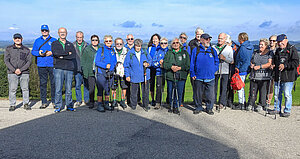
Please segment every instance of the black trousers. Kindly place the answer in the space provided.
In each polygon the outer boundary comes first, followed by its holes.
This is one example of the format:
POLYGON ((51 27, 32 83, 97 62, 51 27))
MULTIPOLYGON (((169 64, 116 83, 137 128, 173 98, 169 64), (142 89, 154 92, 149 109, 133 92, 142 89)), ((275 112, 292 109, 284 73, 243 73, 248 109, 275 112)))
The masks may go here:
POLYGON ((164 76, 156 76, 156 103, 158 103, 162 104, 162 95, 165 84, 165 81, 164 76))
POLYGON ((250 105, 254 106, 255 104, 256 98, 257 100, 257 94, 259 90, 259 98, 261 99, 261 103, 260 103, 263 107, 267 105, 267 103, 266 101, 268 88, 267 87, 269 84, 269 80, 250 80, 250 90, 249 95, 250 93, 249 100, 249 105, 250 105))
MULTIPOLYGON (((140 83, 131 83, 130 90, 131 94, 130 97, 131 107, 135 107, 137 106, 138 96, 139 85, 140 83)), ((148 108, 149 100, 149 81, 150 80, 146 81, 146 85, 145 82, 142 82, 141 84, 142 90, 142 101, 143 107, 147 106, 148 108)))
POLYGON ((95 95, 95 88, 96 80, 94 76, 90 76, 87 78, 83 78, 85 84, 87 84, 89 92, 89 98, 91 103, 94 103, 95 101, 94 99, 95 95))
POLYGON ((217 98, 218 84, 219 78, 220 80, 220 90, 219 103, 225 106, 226 104, 227 106, 227 87, 229 75, 227 74, 221 74, 223 75, 218 74, 216 75, 215 76, 215 103, 217 103, 217 98), (221 80, 220 78, 221 76, 221 80))

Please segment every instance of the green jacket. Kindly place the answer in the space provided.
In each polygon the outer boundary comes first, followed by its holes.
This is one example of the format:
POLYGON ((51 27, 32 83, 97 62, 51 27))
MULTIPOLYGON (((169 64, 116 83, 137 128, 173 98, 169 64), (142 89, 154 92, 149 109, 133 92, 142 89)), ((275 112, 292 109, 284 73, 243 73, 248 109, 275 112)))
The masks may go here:
POLYGON ((189 55, 187 51, 181 48, 178 53, 174 53, 176 52, 171 49, 167 52, 164 58, 163 67, 165 69, 166 73, 166 79, 169 80, 174 81, 174 74, 171 68, 173 65, 173 64, 182 68, 180 69, 182 70, 178 71, 180 74, 180 79, 178 80, 186 80, 190 67, 190 60, 189 55))
MULTIPOLYGON (((91 44, 87 46, 83 51, 83 52, 81 56, 81 65, 83 73, 84 78, 88 78, 90 76, 95 76, 93 69, 94 60, 97 50, 94 49, 91 44)), ((99 46, 98 47, 99 49, 99 46)))

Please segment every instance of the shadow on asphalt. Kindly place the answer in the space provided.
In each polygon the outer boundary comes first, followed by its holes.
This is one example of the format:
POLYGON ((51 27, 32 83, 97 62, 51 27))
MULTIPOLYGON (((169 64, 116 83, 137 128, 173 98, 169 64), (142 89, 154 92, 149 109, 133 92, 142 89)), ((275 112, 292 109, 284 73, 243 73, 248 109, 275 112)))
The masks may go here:
POLYGON ((94 110, 80 109, 76 112, 63 112, 46 116, 30 121, 0 130, 0 158, 94 158, 240 158, 238 151, 219 142, 178 129, 159 122, 153 121, 125 111, 100 113, 94 110))

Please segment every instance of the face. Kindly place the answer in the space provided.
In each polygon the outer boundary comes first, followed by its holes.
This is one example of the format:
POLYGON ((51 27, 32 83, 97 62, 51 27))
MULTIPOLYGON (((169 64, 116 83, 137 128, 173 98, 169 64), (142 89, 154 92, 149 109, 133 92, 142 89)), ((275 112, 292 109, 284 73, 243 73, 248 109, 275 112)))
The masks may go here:
POLYGON ((111 47, 113 43, 112 38, 108 37, 106 39, 105 37, 104 43, 107 47, 111 47))
POLYGON ((182 44, 186 43, 187 40, 187 36, 183 34, 181 35, 179 36, 181 37, 179 37, 182 44))
POLYGON ((199 32, 197 32, 195 37, 196 37, 197 40, 200 41, 201 37, 202 34, 199 32))
POLYGON ((275 47, 277 43, 276 39, 278 39, 274 36, 273 36, 269 39, 270 43, 270 47, 275 47))
POLYGON ((93 37, 91 40, 91 42, 93 46, 97 46, 99 43, 99 41, 97 37, 93 37))
POLYGON ((136 45, 134 45, 135 51, 137 52, 141 51, 141 48, 143 47, 136 45))
POLYGON ((84 37, 82 33, 77 33, 76 36, 76 40, 78 44, 81 44, 83 41, 83 37, 84 37))
POLYGON ((42 31, 41 29, 42 36, 48 36, 50 31, 48 30, 43 29, 42 31))
POLYGON ((286 48, 288 41, 288 39, 284 39, 284 40, 278 42, 279 47, 282 49, 286 48))
POLYGON ((172 47, 174 50, 178 50, 180 46, 179 40, 177 39, 175 39, 172 43, 172 47))
POLYGON ((134 41, 134 39, 133 35, 128 35, 126 38, 126 40, 129 45, 133 45, 134 41))
POLYGON ((154 36, 152 40, 153 44, 157 46, 159 43, 159 38, 156 36, 154 36))
POLYGON ((267 47, 268 46, 264 43, 266 42, 261 41, 259 44, 259 48, 260 52, 264 52, 267 47))
POLYGON ((211 39, 209 38, 207 39, 201 38, 202 43, 207 49, 210 45, 210 43, 211 39))
POLYGON ((163 49, 167 48, 168 46, 168 41, 164 40, 161 40, 160 45, 163 49))
POLYGON ((66 39, 67 34, 67 30, 65 28, 61 28, 58 30, 58 34, 60 38, 61 39, 66 39))
POLYGON ((119 39, 117 40, 116 41, 115 45, 118 50, 121 50, 123 46, 123 40, 119 39))
POLYGON ((22 44, 22 40, 24 39, 20 38, 14 38, 13 40, 16 45, 21 45, 22 44))
POLYGON ((225 44, 226 39, 226 35, 224 34, 220 34, 218 37, 218 43, 220 46, 225 44))

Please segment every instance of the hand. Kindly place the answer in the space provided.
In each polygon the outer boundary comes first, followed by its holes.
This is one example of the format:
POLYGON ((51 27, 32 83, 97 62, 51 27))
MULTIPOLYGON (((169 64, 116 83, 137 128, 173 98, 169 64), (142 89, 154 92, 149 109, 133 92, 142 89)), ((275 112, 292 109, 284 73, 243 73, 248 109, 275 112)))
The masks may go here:
POLYGON ((182 68, 177 66, 177 71, 182 70, 180 69, 182 68))
POLYGON ((196 76, 195 76, 191 78, 194 80, 196 80, 196 76))
POLYGON ((20 69, 16 69, 15 72, 16 75, 20 75, 21 73, 20 69))
POLYGON ((254 66, 254 68, 253 66, 254 70, 259 70, 260 68, 260 66, 254 66))
POLYGON ((110 66, 112 65, 108 64, 106 66, 107 69, 110 69, 110 66))
POLYGON ((130 77, 126 77, 126 81, 130 82, 130 77))
POLYGON ((172 66, 171 69, 174 73, 175 72, 177 71, 177 66, 172 66))
POLYGON ((163 63, 163 59, 162 59, 159 61, 160 65, 164 64, 163 63))
POLYGON ((47 51, 46 54, 46 56, 51 56, 52 55, 52 51, 47 51))
POLYGON ((224 61, 225 60, 226 60, 225 56, 221 54, 220 53, 219 58, 224 61))
POLYGON ((254 68, 255 65, 251 63, 250 66, 250 68, 254 68))
POLYGON ((144 67, 148 67, 149 65, 149 63, 145 62, 143 64, 144 67))
POLYGON ((280 64, 279 67, 280 72, 281 71, 285 68, 284 65, 285 64, 280 64))
POLYGON ((271 64, 270 69, 274 69, 275 65, 272 65, 271 64))
POLYGON ((41 56, 45 56, 43 54, 43 50, 39 50, 39 55, 41 56))

